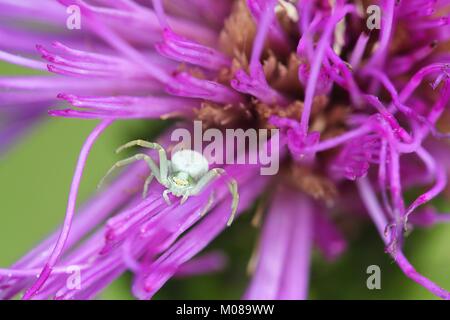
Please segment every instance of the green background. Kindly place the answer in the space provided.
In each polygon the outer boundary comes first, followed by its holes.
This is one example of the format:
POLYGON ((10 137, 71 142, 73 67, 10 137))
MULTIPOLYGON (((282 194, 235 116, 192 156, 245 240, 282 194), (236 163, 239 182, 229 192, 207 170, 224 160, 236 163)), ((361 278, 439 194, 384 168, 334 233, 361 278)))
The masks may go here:
MULTIPOLYGON (((0 158, 0 267, 7 267, 29 250, 63 221, 69 188, 77 157, 84 140, 97 122, 91 121, 47 117, 23 139, 0 158)), ((385 253, 381 242, 372 225, 368 222, 350 241, 348 250, 341 259, 333 263, 327 263, 315 252, 312 266, 310 299, 435 299, 427 291, 404 276, 385 253), (381 290, 368 290, 366 286, 366 268, 373 264, 381 266, 381 290)), ((230 263, 226 270, 217 274, 172 280, 157 294, 156 299, 195 299, 235 299, 241 297, 249 280, 245 270, 259 231, 250 226, 251 216, 243 217, 223 234, 212 244, 212 248, 222 248, 229 255, 230 263)), ((108 129, 95 144, 89 157, 81 185, 78 203, 83 203, 96 189, 96 185, 105 172, 118 158, 113 152, 117 146, 132 139, 149 137, 149 132, 160 130, 161 124, 147 121, 119 121, 108 129)), ((431 229, 414 231, 406 242, 406 253, 417 270, 444 287, 450 290, 450 225, 440 225, 431 229)), ((131 274, 126 274, 108 288, 100 298, 105 299, 131 299, 130 290, 131 274)), ((6 65, 0 65, 0 73, 12 75, 29 73, 29 71, 6 65)))

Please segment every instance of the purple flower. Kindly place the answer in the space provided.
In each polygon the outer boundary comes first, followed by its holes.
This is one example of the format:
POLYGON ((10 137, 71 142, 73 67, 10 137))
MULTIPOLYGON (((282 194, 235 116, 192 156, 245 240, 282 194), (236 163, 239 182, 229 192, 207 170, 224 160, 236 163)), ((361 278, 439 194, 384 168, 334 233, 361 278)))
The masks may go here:
MULTIPOLYGON (((337 259, 347 248, 345 236, 333 222, 333 217, 344 212, 364 214, 374 223, 389 253, 405 275, 439 297, 450 300, 450 293, 416 271, 403 254, 404 234, 408 228, 450 221, 447 214, 439 213, 429 202, 443 193, 447 185, 450 152, 446 140, 450 129, 442 119, 449 115, 450 83, 450 53, 449 1, 418 0, 408 1, 383 0, 378 3, 382 13, 380 30, 369 30, 360 1, 196 0, 147 1, 119 0, 0 1, 0 15, 2 19, 0 59, 39 71, 36 76, 0 76, 0 152, 47 111, 51 116, 100 120, 81 150, 70 191, 66 214, 62 227, 8 269, 0 269, 0 298, 9 299, 23 292, 25 299, 87 299, 96 297, 108 284, 128 270, 134 273, 132 292, 138 299, 150 299, 170 278, 220 270, 227 261, 220 252, 200 254, 218 234, 226 231, 231 199, 226 178, 217 179, 183 204, 175 199, 168 205, 162 196, 164 187, 155 182, 144 199, 137 190, 143 185, 148 169, 144 162, 133 164, 75 213, 77 193, 86 160, 97 138, 112 122, 124 119, 184 119, 175 126, 191 129, 191 120, 202 120, 205 127, 217 129, 280 128, 282 147, 277 151, 284 161, 278 176, 260 176, 258 164, 220 164, 239 185, 238 216, 264 193, 267 207, 257 212, 264 214, 260 240, 252 260, 252 278, 243 298, 248 299, 304 299, 308 297, 311 252, 315 246, 327 260, 337 259), (67 30, 68 9, 73 6, 79 10, 80 30, 67 30), (67 270, 74 270, 83 276, 80 289, 68 284, 67 270), (421 190, 422 194, 410 203, 405 202, 404 193, 413 188, 421 190), (54 108, 63 102, 64 109, 54 108)), ((167 133, 158 140, 167 149, 173 147, 167 133)))

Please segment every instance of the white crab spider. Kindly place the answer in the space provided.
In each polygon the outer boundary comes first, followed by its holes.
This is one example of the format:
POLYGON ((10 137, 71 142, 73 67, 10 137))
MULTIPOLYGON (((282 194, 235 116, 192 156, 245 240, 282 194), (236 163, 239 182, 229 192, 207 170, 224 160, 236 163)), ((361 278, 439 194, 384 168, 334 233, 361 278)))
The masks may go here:
MULTIPOLYGON (((135 140, 125 144, 117 149, 116 153, 133 146, 139 146, 151 149, 157 150, 159 154, 159 167, 148 154, 140 153, 115 163, 108 171, 99 184, 101 186, 105 178, 111 174, 116 169, 136 161, 143 160, 147 163, 152 173, 145 179, 143 194, 145 198, 149 186, 154 177, 162 185, 167 188, 162 194, 167 204, 171 204, 168 194, 172 194, 177 197, 182 197, 181 205, 191 196, 196 196, 213 180, 226 173, 224 169, 216 168, 209 170, 209 164, 206 158, 200 153, 196 151, 187 149, 176 151, 172 156, 171 160, 167 159, 166 152, 162 146, 158 144, 142 140, 135 140)), ((233 220, 238 206, 239 198, 237 183, 234 179, 230 179, 228 186, 233 198, 231 208, 231 214, 229 219, 227 225, 231 224, 233 220)))

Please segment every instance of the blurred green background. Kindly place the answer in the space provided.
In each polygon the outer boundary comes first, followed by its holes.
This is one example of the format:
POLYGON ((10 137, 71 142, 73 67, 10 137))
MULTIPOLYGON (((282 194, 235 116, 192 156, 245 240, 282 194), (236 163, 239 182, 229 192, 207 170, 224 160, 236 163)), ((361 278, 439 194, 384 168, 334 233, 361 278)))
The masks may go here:
MULTIPOLYGON (((70 183, 79 151, 85 138, 97 122, 47 117, 41 124, 5 154, 0 156, 0 267, 7 267, 24 254, 60 224, 63 220, 70 183)), ((318 254, 314 254, 311 278, 310 299, 435 299, 428 292, 405 277, 385 253, 380 239, 371 225, 367 224, 349 244, 349 249, 340 260, 328 264, 318 254), (371 264, 380 265, 382 290, 367 290, 366 285, 366 268, 371 264)), ((245 215, 212 244, 211 248, 221 248, 228 254, 230 262, 228 269, 220 273, 170 281, 157 295, 156 299, 235 299, 241 297, 249 280, 245 270, 259 232, 250 226, 250 215, 245 215)), ((96 189, 96 185, 106 171, 118 158, 113 151, 121 144, 135 138, 148 138, 148 132, 160 130, 161 124, 145 121, 122 121, 116 123, 105 132, 94 146, 89 158, 80 189, 78 205, 87 199, 96 189)), ((406 253, 417 270, 444 287, 450 290, 450 225, 440 225, 431 229, 414 231, 406 242, 406 253)), ((108 288, 100 299, 132 299, 130 292, 131 274, 126 274, 108 288)), ((0 73, 9 75, 26 74, 30 71, 6 65, 0 65, 0 73)))

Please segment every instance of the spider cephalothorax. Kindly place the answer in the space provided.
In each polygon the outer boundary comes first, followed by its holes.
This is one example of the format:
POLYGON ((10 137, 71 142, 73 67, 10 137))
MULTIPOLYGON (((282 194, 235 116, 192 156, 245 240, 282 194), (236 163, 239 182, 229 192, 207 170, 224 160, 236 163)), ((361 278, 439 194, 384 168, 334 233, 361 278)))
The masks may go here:
MULTIPOLYGON (((167 204, 171 204, 169 193, 177 197, 182 197, 181 203, 184 203, 190 196, 194 196, 200 193, 213 180, 226 173, 224 169, 220 168, 216 168, 209 170, 209 164, 206 158, 200 153, 194 150, 186 149, 176 151, 172 156, 171 160, 167 160, 167 155, 165 149, 159 144, 141 140, 135 140, 125 144, 117 149, 117 153, 127 148, 134 146, 139 146, 151 149, 157 150, 159 154, 159 167, 153 159, 148 155, 143 153, 139 153, 118 162, 113 165, 107 173, 105 177, 118 168, 139 160, 145 160, 151 171, 144 184, 143 197, 147 195, 148 188, 154 177, 162 185, 166 187, 163 196, 167 204)), ((232 203, 232 211, 228 222, 228 226, 232 223, 238 205, 239 197, 237 183, 234 179, 230 179, 229 188, 233 198, 232 203)), ((100 183, 102 185, 103 179, 100 183)))

